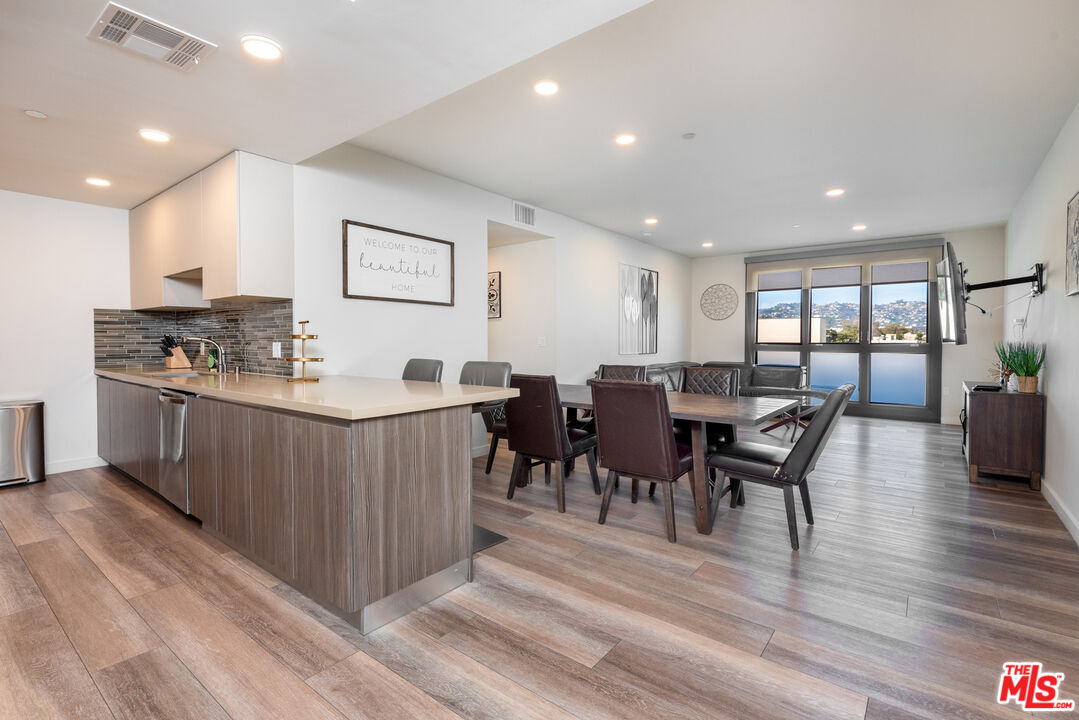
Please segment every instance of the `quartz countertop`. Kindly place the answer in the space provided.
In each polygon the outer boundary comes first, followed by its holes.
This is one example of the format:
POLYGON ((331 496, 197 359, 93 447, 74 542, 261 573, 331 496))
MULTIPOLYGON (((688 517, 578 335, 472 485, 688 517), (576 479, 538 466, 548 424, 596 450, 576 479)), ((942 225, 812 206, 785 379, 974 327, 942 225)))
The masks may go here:
POLYGON ((137 384, 189 393, 225 401, 349 420, 357 420, 452 407, 515 397, 520 393, 516 389, 353 376, 323 376, 318 383, 289 383, 285 377, 253 374, 201 374, 196 377, 164 377, 159 374, 182 372, 144 366, 137 368, 95 368, 96 376, 137 384))

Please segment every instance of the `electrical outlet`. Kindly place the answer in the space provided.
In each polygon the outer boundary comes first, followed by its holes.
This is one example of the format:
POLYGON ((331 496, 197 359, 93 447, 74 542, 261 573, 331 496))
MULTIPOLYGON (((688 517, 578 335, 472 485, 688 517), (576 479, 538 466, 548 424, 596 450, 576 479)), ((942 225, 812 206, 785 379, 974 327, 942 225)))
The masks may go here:
POLYGON ((950 395, 950 389, 948 386, 944 386, 943 388, 942 386, 942 395, 946 396, 950 395))
POLYGON ((282 344, 279 340, 272 343, 272 358, 282 358, 282 344))
POLYGON ((538 337, 537 338, 537 347, 546 347, 547 343, 547 341, 545 336, 540 336, 538 337))
POLYGON ((206 346, 205 342, 200 342, 199 347, 199 354, 202 355, 206 355, 206 346))

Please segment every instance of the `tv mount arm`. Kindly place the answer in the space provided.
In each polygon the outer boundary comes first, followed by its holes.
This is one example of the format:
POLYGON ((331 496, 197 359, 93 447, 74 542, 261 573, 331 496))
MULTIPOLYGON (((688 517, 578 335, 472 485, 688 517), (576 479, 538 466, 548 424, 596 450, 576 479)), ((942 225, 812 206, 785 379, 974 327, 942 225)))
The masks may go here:
POLYGON ((965 290, 968 294, 973 291, 1023 284, 1032 284, 1032 297, 1036 297, 1044 292, 1044 265, 1041 263, 1036 263, 1033 267, 1034 272, 1031 275, 975 284, 964 283, 965 290))
MULTIPOLYGON (((987 310, 969 301, 970 293, 977 290, 996 288, 1030 283, 1032 286, 1030 294, 1024 297, 1036 297, 1044 293, 1044 263, 1036 263, 1033 267, 1034 272, 1030 275, 976 284, 964 283, 964 287, 966 294, 965 301, 970 305, 979 309, 983 315, 988 314, 1004 306, 987 310)), ((963 272, 964 278, 967 271, 964 267, 963 272)))

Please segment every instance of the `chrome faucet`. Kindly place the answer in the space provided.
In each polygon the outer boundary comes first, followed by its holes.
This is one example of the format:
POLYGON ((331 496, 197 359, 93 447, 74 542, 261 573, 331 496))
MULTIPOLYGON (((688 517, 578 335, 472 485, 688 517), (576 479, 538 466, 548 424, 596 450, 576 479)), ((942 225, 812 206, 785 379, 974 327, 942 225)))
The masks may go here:
POLYGON ((219 343, 209 338, 198 337, 194 336, 182 336, 179 342, 204 342, 213 345, 218 351, 218 371, 221 375, 225 375, 226 369, 225 352, 219 343))

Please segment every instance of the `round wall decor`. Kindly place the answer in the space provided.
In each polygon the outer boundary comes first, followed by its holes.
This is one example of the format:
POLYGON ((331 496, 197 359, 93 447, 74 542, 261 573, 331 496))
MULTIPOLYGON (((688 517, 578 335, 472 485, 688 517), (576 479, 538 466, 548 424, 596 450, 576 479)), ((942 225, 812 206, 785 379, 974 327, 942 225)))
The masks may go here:
POLYGON ((732 287, 725 284, 712 284, 702 294, 700 301, 701 310, 706 317, 713 320, 723 320, 733 315, 738 306, 738 292, 732 287))

